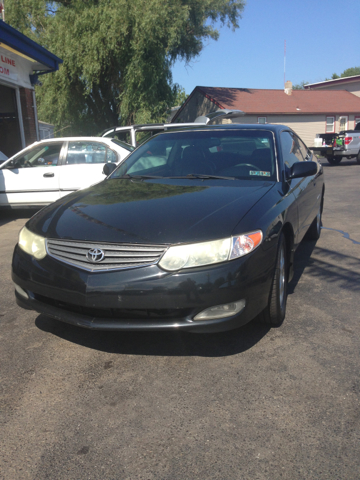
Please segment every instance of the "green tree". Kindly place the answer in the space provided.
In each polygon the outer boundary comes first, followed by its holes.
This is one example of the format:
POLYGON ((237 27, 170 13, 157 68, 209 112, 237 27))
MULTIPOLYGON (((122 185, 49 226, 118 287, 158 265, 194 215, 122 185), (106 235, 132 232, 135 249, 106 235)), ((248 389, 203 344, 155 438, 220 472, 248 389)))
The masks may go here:
POLYGON ((353 67, 345 70, 344 71, 340 76, 342 78, 351 76, 360 75, 360 67, 353 67))
POLYGON ((310 82, 303 81, 299 84, 296 84, 292 86, 293 90, 304 90, 304 86, 310 82))
MULTIPOLYGON (((335 73, 331 76, 331 79, 336 79, 343 78, 351 76, 360 75, 360 67, 352 67, 345 70, 339 75, 335 73)), ((330 79, 326 78, 325 81, 330 79)))
POLYGON ((127 124, 162 120, 180 92, 179 86, 172 83, 171 67, 178 58, 187 62, 199 55, 206 41, 220 37, 215 23, 236 29, 246 0, 62 0, 51 2, 44 0, 18 0, 7 3, 7 20, 11 25, 30 37, 61 58, 63 62, 58 72, 39 77, 43 87, 36 87, 39 115, 41 119, 55 124, 57 130, 62 130, 64 134, 95 134, 107 127, 118 124, 127 124))
POLYGON ((187 99, 189 95, 187 95, 184 89, 180 86, 176 84, 175 87, 175 95, 174 97, 172 106, 176 107, 177 106, 181 106, 187 99))
MULTIPOLYGON (((351 76, 360 75, 360 67, 353 67, 345 70, 339 75, 335 73, 332 74, 331 79, 327 78, 323 81, 327 81, 332 79, 336 79, 343 78, 351 76)), ((305 85, 307 85, 309 82, 302 81, 300 84, 297 84, 293 86, 294 91, 295 90, 303 90, 305 85)))

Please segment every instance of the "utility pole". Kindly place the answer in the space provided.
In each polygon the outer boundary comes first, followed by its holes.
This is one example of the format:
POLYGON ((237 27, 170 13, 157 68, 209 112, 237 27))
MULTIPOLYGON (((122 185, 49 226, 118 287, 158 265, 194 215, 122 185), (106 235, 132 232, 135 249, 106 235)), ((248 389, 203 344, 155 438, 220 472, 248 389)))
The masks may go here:
POLYGON ((285 88, 286 78, 285 80, 286 74, 286 39, 284 42, 284 86, 285 88))

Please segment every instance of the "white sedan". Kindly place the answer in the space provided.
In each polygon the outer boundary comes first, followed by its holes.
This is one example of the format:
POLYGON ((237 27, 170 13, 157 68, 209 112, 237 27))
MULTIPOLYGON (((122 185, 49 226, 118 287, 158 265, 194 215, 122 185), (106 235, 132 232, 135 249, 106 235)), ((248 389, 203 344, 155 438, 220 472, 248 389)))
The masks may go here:
POLYGON ((121 163, 134 148, 124 142, 109 138, 91 137, 68 137, 49 139, 37 142, 24 149, 0 165, 0 207, 22 208, 29 207, 40 207, 48 204, 76 190, 87 187, 104 179, 103 168, 105 163, 121 163))

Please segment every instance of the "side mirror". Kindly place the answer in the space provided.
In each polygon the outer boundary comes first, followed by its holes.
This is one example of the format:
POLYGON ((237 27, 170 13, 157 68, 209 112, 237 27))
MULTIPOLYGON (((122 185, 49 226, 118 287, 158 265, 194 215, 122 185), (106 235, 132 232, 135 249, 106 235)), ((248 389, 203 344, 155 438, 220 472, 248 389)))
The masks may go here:
POLYGON ((14 169, 19 168, 19 162, 15 160, 11 160, 13 161, 8 162, 5 167, 2 168, 6 169, 14 169))
POLYGON ((294 164, 291 168, 289 173, 287 175, 287 179, 292 179, 311 176, 316 174, 318 170, 318 165, 316 162, 310 161, 305 161, 301 162, 298 162, 294 164))
POLYGON ((117 165, 114 163, 106 163, 103 168, 103 174, 107 176, 108 176, 116 169, 117 165))

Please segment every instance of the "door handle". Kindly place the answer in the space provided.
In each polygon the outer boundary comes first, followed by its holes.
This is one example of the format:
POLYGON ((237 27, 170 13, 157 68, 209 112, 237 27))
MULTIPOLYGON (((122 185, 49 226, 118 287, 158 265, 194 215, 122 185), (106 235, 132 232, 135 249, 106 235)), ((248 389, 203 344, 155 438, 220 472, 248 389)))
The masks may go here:
POLYGON ((47 177, 46 178, 50 177, 54 177, 54 173, 52 172, 46 172, 48 173, 44 173, 43 177, 47 177))

